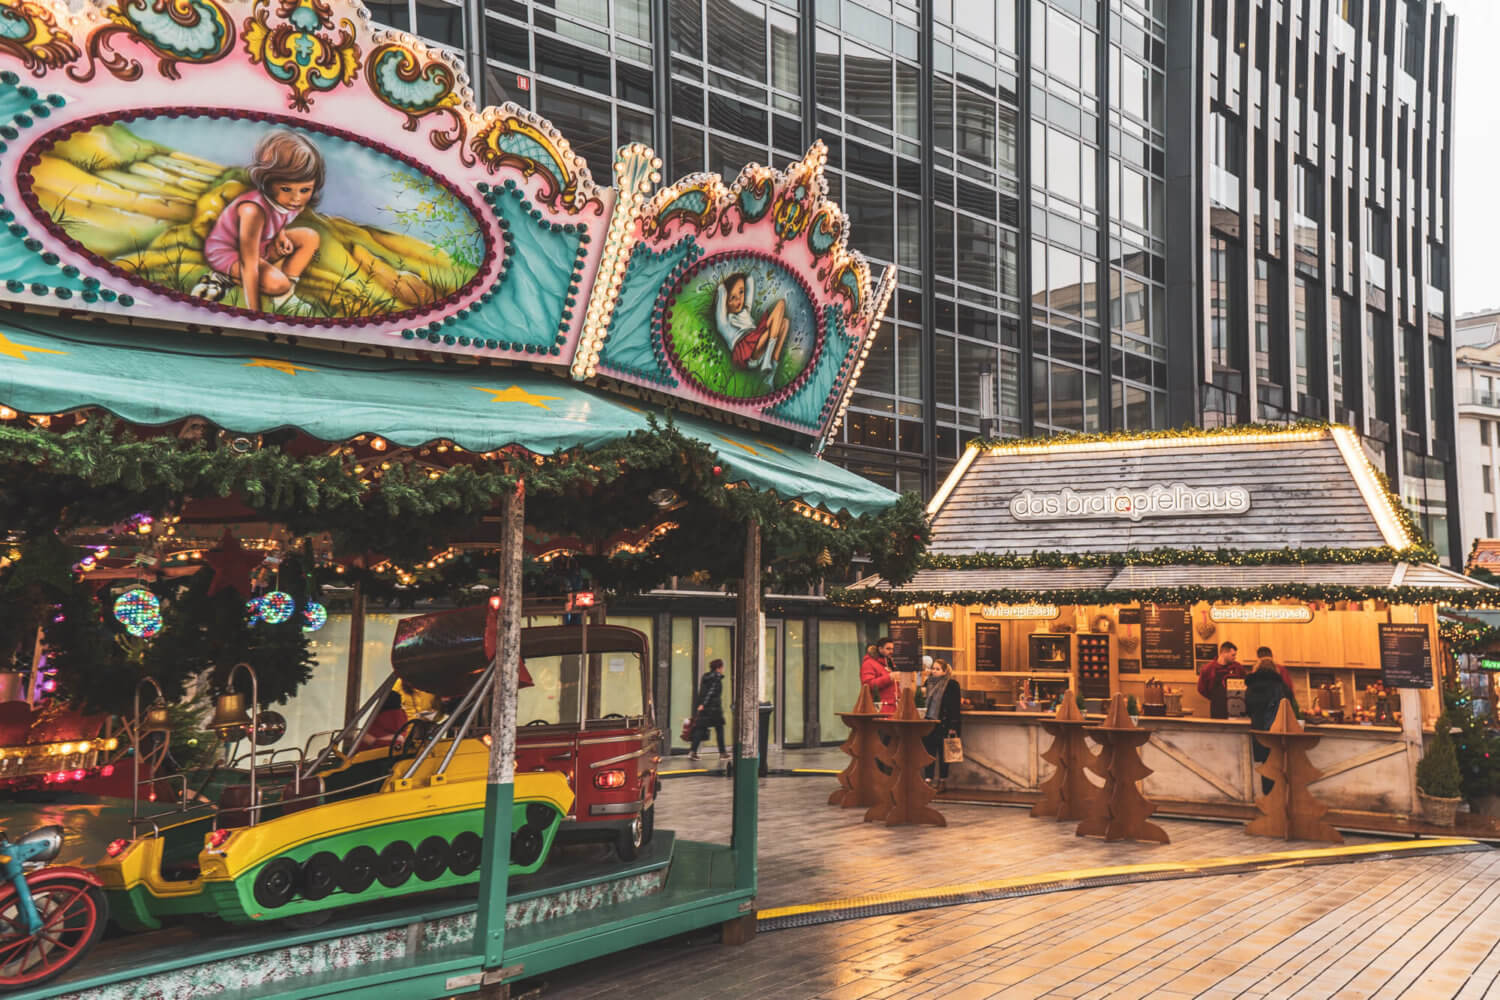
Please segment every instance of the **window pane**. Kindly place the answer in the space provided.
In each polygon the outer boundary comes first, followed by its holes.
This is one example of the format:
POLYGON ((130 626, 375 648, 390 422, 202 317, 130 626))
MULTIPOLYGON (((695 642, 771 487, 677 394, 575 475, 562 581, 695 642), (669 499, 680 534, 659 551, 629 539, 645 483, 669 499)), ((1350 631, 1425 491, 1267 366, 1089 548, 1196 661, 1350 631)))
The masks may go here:
POLYGON ((894 261, 894 211, 891 192, 850 178, 846 184, 844 207, 850 219, 852 240, 867 256, 886 261, 894 261))
POLYGON ((789 15, 773 11, 770 18, 771 32, 771 60, 772 64, 771 79, 773 86, 791 93, 800 93, 800 65, 797 21, 789 15))
POLYGON ((763 4, 731 0, 706 0, 706 17, 708 48, 707 61, 715 67, 764 83, 766 76, 765 10, 763 4))
POLYGON ((697 58, 702 58, 702 21, 701 0, 670 0, 669 17, 669 31, 671 48, 673 52, 697 58))
POLYGON ((563 134, 568 137, 575 153, 583 156, 599 177, 607 175, 608 165, 612 162, 614 145, 610 133, 611 116, 609 103, 549 85, 537 86, 537 110, 563 134))
POLYGON ((417 33, 425 38, 451 48, 462 49, 465 45, 462 8, 439 0, 417 0, 417 33))
POLYGON ((1055 10, 1049 9, 1047 31, 1047 56, 1048 72, 1075 86, 1080 84, 1079 34, 1080 30, 1076 22, 1055 10))
POLYGON ((958 279, 991 290, 996 289, 997 273, 997 229, 994 225, 959 214, 957 231, 958 247, 958 279))
POLYGON ((958 129, 958 153, 989 166, 994 165, 996 142, 996 103, 963 88, 956 88, 956 118, 958 129))
POLYGON ((891 58, 846 42, 844 62, 845 112, 886 128, 892 128, 893 103, 892 92, 894 67, 891 58))
MULTIPOLYGON (((1054 129, 1048 129, 1047 134, 1047 150, 1046 167, 1047 187, 1051 191, 1074 202, 1080 201, 1079 145, 1076 140, 1054 129)), ((1143 216, 1144 209, 1143 204, 1141 210, 1143 216)))

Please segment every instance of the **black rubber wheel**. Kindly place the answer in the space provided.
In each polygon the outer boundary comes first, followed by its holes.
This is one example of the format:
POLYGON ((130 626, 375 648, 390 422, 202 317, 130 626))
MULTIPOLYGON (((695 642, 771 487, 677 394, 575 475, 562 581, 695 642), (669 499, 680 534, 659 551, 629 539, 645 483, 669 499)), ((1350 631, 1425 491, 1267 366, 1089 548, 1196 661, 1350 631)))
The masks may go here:
POLYGON ((642 816, 638 816, 617 832, 616 851, 621 860, 628 862, 635 860, 644 841, 644 822, 642 816))
POLYGON ((395 888, 406 882, 413 874, 416 856, 415 851, 410 844, 404 841, 396 841, 387 845, 380 853, 377 866, 377 875, 382 885, 388 888, 395 888))
POLYGON ((440 836, 432 835, 423 840, 416 849, 415 874, 422 881, 429 882, 441 877, 448 868, 449 848, 446 840, 440 836))
POLYGON ((339 886, 341 866, 338 856, 328 851, 319 851, 302 864, 300 882, 300 891, 303 898, 313 901, 324 899, 339 886))
POLYGON ((254 898, 259 905, 268 909, 279 908, 291 900, 296 892, 299 870, 298 864, 290 858, 282 856, 275 859, 263 867, 254 882, 253 891, 254 898))
POLYGON ((536 829, 540 832, 545 832, 552 824, 556 811, 550 806, 540 803, 528 803, 526 807, 526 825, 536 829))
POLYGON ((642 823, 642 846, 650 843, 654 835, 654 803, 645 809, 641 815, 642 823))
POLYGON ((524 868, 532 865, 540 858, 544 844, 542 833, 530 825, 524 825, 512 835, 510 863, 524 868))
POLYGON ((478 834, 466 830, 454 838, 450 847, 449 868, 453 874, 461 876, 469 875, 480 867, 482 848, 482 841, 478 834))
POLYGON ((343 892, 353 894, 361 893, 370 887, 376 876, 379 857, 373 849, 364 844, 353 848, 345 854, 340 866, 339 887, 343 892))

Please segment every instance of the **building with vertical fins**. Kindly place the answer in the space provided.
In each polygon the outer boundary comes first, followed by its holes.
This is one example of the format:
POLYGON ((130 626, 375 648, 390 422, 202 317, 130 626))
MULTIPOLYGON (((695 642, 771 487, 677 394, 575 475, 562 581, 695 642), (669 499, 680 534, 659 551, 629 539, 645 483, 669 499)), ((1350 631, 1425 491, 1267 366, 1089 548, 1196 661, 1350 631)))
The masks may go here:
POLYGON ((1168 26, 1167 185, 1185 196, 1169 200, 1166 216, 1169 369, 1172 421, 1222 425, 1254 420, 1331 419, 1352 424, 1442 555, 1462 556, 1458 522, 1450 268, 1454 19, 1438 4, 1415 0, 1210 0, 1200 5, 1175 5, 1168 26))

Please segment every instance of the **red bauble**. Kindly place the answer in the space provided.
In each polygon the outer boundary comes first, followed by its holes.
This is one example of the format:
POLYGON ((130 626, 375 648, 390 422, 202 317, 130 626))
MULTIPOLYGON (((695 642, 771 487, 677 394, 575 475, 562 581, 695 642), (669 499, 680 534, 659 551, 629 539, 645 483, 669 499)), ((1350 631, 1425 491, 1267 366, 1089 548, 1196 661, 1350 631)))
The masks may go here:
POLYGON ((214 572, 207 591, 208 596, 212 596, 222 590, 229 590, 248 598, 252 591, 250 574, 264 562, 264 554, 242 548, 234 535, 226 528, 218 546, 205 554, 204 561, 214 572))

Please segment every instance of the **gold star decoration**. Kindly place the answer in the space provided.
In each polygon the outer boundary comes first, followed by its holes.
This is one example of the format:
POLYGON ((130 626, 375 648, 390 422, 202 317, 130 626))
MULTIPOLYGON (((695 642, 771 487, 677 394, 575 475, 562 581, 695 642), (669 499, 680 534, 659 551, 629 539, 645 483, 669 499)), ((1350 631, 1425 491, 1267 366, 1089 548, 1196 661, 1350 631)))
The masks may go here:
POLYGON ((282 373, 295 376, 299 371, 314 371, 314 368, 297 365, 288 361, 264 358, 254 358, 242 366, 246 367, 271 369, 282 373))
POLYGON ((759 457, 759 452, 752 447, 727 436, 720 434, 714 435, 727 443, 743 450, 753 456, 759 457))
POLYGON ((28 361, 27 352, 35 353, 60 355, 68 353, 63 351, 20 344, 8 339, 4 333, 0 333, 0 355, 23 361, 28 361))
POLYGON ((472 387, 478 391, 491 393, 493 403, 521 403, 546 410, 551 410, 547 402, 560 400, 562 398, 532 393, 517 385, 512 385, 504 389, 496 389, 488 387, 472 387))

